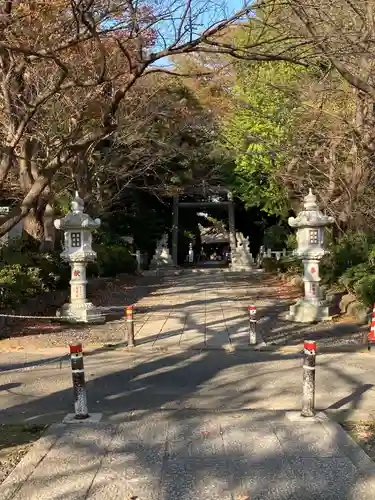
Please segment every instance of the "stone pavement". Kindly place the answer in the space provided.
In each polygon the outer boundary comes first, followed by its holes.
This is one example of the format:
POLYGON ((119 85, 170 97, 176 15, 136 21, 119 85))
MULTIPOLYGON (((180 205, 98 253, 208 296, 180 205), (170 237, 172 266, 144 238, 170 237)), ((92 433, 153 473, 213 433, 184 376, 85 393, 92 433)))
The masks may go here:
POLYGON ((375 467, 365 453, 361 451, 339 426, 325 419, 324 415, 306 421, 293 414, 258 412, 211 412, 177 411, 134 413, 120 423, 54 425, 34 447, 0 487, 0 499, 5 500, 194 500, 198 499, 227 500, 373 500, 375 496, 375 467))
POLYGON ((137 346, 170 349, 238 349, 247 348, 249 341, 249 324, 248 307, 251 303, 257 306, 258 324, 257 329, 259 342, 264 341, 273 345, 293 345, 301 343, 307 335, 325 345, 356 343, 362 343, 366 328, 352 323, 331 323, 314 325, 303 325, 286 321, 284 317, 291 301, 280 298, 283 291, 279 289, 281 284, 265 278, 262 272, 255 270, 250 274, 229 273, 221 271, 206 273, 188 273, 164 279, 161 287, 136 303, 135 308, 136 314, 135 335, 137 346))
MULTIPOLYGON (((187 408, 208 411, 231 410, 257 410, 278 411, 299 410, 301 403, 302 357, 300 353, 276 353, 245 351, 230 353, 213 350, 194 352, 129 351, 125 348, 112 351, 91 351, 85 355, 85 373, 90 411, 103 414, 108 418, 120 420, 134 410, 142 411, 175 410, 187 408)), ((55 356, 51 353, 25 353, 21 352, 0 354, 0 423, 24 422, 33 423, 52 423, 62 421, 64 415, 72 410, 72 391, 71 370, 69 358, 59 358, 63 351, 55 351, 55 356)), ((353 419, 375 419, 375 387, 374 352, 370 353, 356 353, 318 354, 316 377, 316 407, 338 418, 353 419)))
MULTIPOLYGON (((86 499, 127 500, 131 498, 139 500, 193 500, 200 498, 228 500, 331 500, 335 499, 368 500, 375 498, 375 470, 366 456, 334 422, 295 419, 301 398, 301 355, 245 351, 230 353, 213 350, 173 353, 153 351, 89 351, 84 359, 90 413, 102 413, 102 422, 97 425, 55 423, 0 487, 0 500, 81 500, 86 499)), ((0 355, 0 422, 60 422, 72 408, 71 372, 69 360, 59 358, 61 350, 50 352, 13 352, 0 355)), ((375 381, 374 353, 339 353, 317 355, 317 407, 334 416, 341 411, 346 418, 375 419, 374 393, 375 381)))
MULTIPOLYGON (((124 320, 103 325, 39 336, 40 343, 24 344, 21 352, 0 352, 0 422, 55 423, 0 488, 0 500, 81 500, 85 499, 128 500, 216 499, 227 500, 329 500, 333 499, 368 500, 375 498, 375 470, 367 457, 337 425, 324 419, 300 421, 293 412, 300 410, 302 369, 300 352, 259 352, 244 350, 227 351, 220 348, 228 344, 240 346, 247 343, 248 327, 247 304, 256 302, 262 320, 259 326, 266 342, 297 345, 307 336, 335 347, 338 342, 355 342, 361 332, 351 325, 300 325, 284 322, 281 316, 288 302, 280 302, 279 290, 259 275, 238 277, 229 273, 186 275, 167 278, 138 298, 137 347, 131 351, 120 345, 124 338, 124 320), (72 408, 71 370, 65 344, 74 339, 84 340, 86 349, 85 368, 90 413, 102 413, 102 422, 96 425, 59 423, 72 408), (91 344, 94 337, 104 344, 110 340, 121 342, 115 350, 98 348, 91 344)), ((374 353, 339 352, 317 354, 317 407, 333 417, 373 419, 375 414, 374 393, 375 382, 374 353)), ((111 296, 108 310, 120 309, 111 296)))
POLYGON ((135 302, 135 335, 138 348, 156 348, 173 350, 210 349, 239 349, 247 347, 249 336, 248 305, 253 304, 257 306, 259 322, 257 330, 268 345, 298 345, 307 337, 317 340, 320 345, 360 344, 369 328, 347 322, 335 322, 313 325, 305 325, 289 322, 284 319, 290 303, 286 286, 276 279, 255 271, 250 274, 231 273, 218 270, 207 273, 185 273, 177 276, 141 278, 137 286, 130 290, 126 286, 124 291, 115 280, 110 290, 98 297, 92 299, 94 303, 102 306, 109 319, 105 325, 63 326, 55 323, 50 325, 35 323, 30 325, 16 338, 0 341, 0 350, 47 348, 54 346, 66 347, 70 340, 80 341, 86 346, 125 343, 127 335, 123 314, 124 305, 135 302))

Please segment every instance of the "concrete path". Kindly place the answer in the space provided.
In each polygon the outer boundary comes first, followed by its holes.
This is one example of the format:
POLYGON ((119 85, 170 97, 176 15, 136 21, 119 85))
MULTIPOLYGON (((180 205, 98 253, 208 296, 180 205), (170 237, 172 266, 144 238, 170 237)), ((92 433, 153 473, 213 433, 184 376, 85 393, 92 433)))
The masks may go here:
POLYGON ((120 424, 103 423, 98 425, 71 424, 53 426, 0 487, 0 499, 5 500, 191 500, 201 499, 216 500, 373 500, 375 496, 375 467, 368 457, 351 441, 338 425, 326 420, 323 416, 308 422, 293 414, 271 414, 263 412, 246 412, 204 413, 185 410, 134 414, 120 424))
MULTIPOLYGON (((285 354, 247 351, 231 353, 216 351, 166 353, 153 351, 129 352, 125 349, 113 351, 87 353, 85 357, 85 373, 90 411, 103 413, 108 418, 120 420, 133 410, 152 411, 189 408, 208 411, 231 410, 272 410, 276 411, 299 410, 301 405, 302 357, 299 353, 285 354)), ((70 362, 68 358, 59 359, 57 350, 54 357, 37 353, 9 353, 0 355, 0 423, 23 422, 60 422, 72 409, 72 387, 70 362)), ((375 353, 360 353, 317 354, 316 401, 317 408, 347 419, 375 419, 375 353)))
MULTIPOLYGON (((226 273, 170 277, 138 301, 137 346, 134 350, 119 347, 115 350, 86 348, 85 369, 90 413, 102 413, 101 424, 60 424, 65 415, 72 411, 71 371, 65 345, 71 340, 99 338, 116 340, 117 324, 122 340, 124 336, 124 320, 94 327, 87 332, 70 330, 59 334, 60 347, 32 351, 31 347, 19 352, 0 352, 0 422, 53 423, 48 434, 41 439, 0 488, 0 500, 154 500, 195 500, 199 499, 242 500, 371 500, 375 499, 375 472, 373 464, 336 424, 325 419, 301 421, 295 412, 300 409, 302 369, 300 353, 258 352, 242 350, 226 351, 221 349, 228 344, 240 347, 248 342, 247 304, 254 301, 259 309, 261 332, 267 342, 298 345, 307 335, 335 347, 337 339, 352 342, 358 332, 351 325, 344 332, 335 324, 310 326, 287 324, 280 316, 288 303, 280 303, 277 288, 267 288, 260 276, 240 277, 226 273), (106 336, 108 331, 115 332, 114 337, 106 336)), ((373 419, 375 414, 374 394, 375 376, 373 353, 330 353, 317 356, 317 407, 333 417, 373 419)), ((54 337, 41 335, 43 342, 54 337)))
POLYGON ((314 325, 295 324, 284 319, 291 301, 280 299, 281 289, 263 278, 263 274, 255 270, 252 274, 244 275, 226 272, 186 274, 170 277, 165 280, 161 289, 138 301, 136 305, 136 322, 135 333, 137 345, 147 347, 194 349, 243 349, 249 345, 249 325, 248 306, 252 304, 256 305, 258 318, 257 331, 258 343, 265 341, 273 345, 294 345, 302 342, 306 336, 317 339, 323 344, 342 344, 362 342, 365 328, 353 324, 333 323, 314 325))
MULTIPOLYGON (((375 469, 366 456, 334 422, 301 420, 293 410, 300 409, 302 369, 300 354, 204 351, 199 353, 129 352, 123 349, 112 352, 88 352, 85 358, 89 411, 103 414, 99 425, 54 425, 0 487, 0 500, 129 500, 194 500, 198 499, 243 500, 373 500, 375 496, 375 469)), ((60 422, 72 408, 71 372, 68 360, 60 359, 56 350, 55 357, 41 353, 9 353, 0 355, 0 422, 60 422)), ((347 418, 375 419, 374 397, 375 375, 373 354, 364 353, 319 354, 317 368, 317 406, 331 415, 342 411, 347 418)))
POLYGON ((31 324, 15 338, 0 341, 0 351, 10 351, 16 349, 48 348, 52 346, 66 347, 71 340, 80 341, 86 346, 126 343, 127 333, 123 315, 124 305, 135 303, 135 335, 138 349, 198 350, 203 349, 247 349, 249 338, 249 324, 248 307, 251 303, 257 306, 259 340, 263 339, 269 346, 300 345, 306 337, 316 339, 320 345, 331 346, 362 343, 368 329, 349 322, 335 322, 313 325, 296 324, 284 319, 291 301, 286 298, 281 282, 256 271, 250 274, 231 273, 219 270, 208 273, 189 273, 175 276, 142 278, 134 289, 130 290, 128 286, 124 289, 114 281, 104 296, 91 298, 95 304, 101 304, 109 322, 103 325, 90 325, 80 326, 38 323, 31 324))

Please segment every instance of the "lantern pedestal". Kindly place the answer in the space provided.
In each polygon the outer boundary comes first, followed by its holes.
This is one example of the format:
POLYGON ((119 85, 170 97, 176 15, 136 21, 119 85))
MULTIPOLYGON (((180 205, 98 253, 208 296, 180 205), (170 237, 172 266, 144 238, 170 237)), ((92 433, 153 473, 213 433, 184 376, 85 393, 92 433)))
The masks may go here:
POLYGON ((100 310, 93 305, 92 303, 88 301, 81 305, 70 303, 64 304, 60 310, 60 318, 68 322, 73 323, 105 323, 105 318, 100 310))
POLYGON ((86 275, 86 270, 87 262, 80 262, 74 261, 70 263, 71 267, 70 294, 70 303, 64 304, 60 311, 60 317, 68 322, 77 323, 100 323, 104 322, 105 318, 101 311, 90 302, 86 299, 86 288, 87 284, 86 275))
POLYGON ((305 299, 299 299, 296 303, 290 306, 289 314, 287 315, 287 319, 295 322, 306 323, 312 323, 320 321, 330 321, 332 318, 330 305, 325 301, 320 301, 319 305, 318 303, 313 303, 305 299))

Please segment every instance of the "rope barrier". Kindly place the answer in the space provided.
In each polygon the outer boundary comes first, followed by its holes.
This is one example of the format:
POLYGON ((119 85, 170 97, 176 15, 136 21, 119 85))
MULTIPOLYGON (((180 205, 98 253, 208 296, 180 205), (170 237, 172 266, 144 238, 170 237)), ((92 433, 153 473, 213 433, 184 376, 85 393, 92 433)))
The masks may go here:
POLYGON ((22 315, 4 314, 0 314, 0 317, 21 318, 19 319, 39 319, 58 320, 62 320, 62 318, 58 316, 34 316, 22 315))

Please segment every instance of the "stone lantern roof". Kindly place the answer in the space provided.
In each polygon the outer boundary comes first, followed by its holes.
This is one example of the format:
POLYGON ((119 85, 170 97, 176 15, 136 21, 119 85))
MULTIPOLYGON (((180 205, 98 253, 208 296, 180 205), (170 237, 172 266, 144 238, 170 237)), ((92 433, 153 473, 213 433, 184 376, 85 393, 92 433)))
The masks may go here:
POLYGON ((292 227, 296 228, 311 227, 323 227, 331 224, 334 222, 334 218, 329 216, 324 215, 319 209, 316 200, 316 196, 313 194, 311 189, 309 189, 309 193, 304 199, 304 209, 295 218, 291 216, 288 220, 288 224, 292 227))
POLYGON ((63 230, 71 230, 84 229, 93 230, 99 228, 101 223, 100 219, 92 219, 88 214, 84 213, 84 202, 79 196, 78 192, 76 192, 75 197, 71 204, 71 212, 67 214, 64 218, 55 220, 55 228, 63 230))

